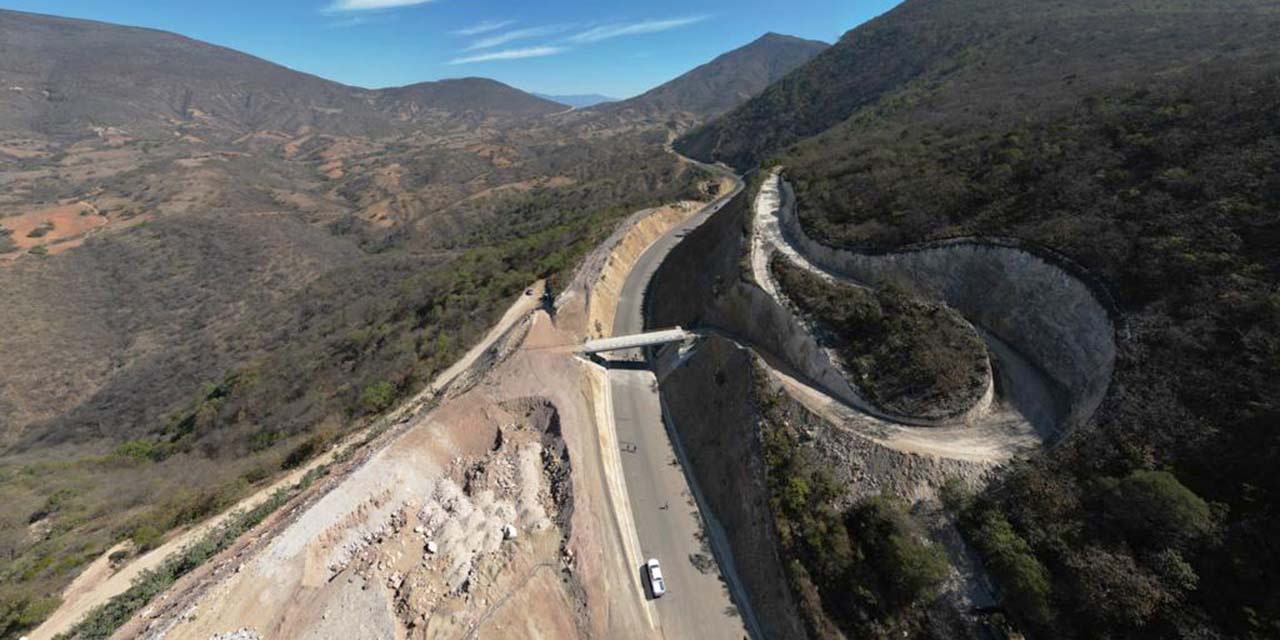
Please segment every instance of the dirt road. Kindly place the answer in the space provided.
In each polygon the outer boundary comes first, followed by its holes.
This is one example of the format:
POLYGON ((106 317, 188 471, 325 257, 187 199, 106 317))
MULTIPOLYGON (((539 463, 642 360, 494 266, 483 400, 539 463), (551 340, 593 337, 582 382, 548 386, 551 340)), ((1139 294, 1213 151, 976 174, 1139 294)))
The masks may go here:
MULTIPOLYGON (((1007 344, 979 328, 979 332, 995 362, 999 378, 995 387, 1003 390, 1003 397, 973 423, 925 427, 912 427, 868 415, 830 396, 822 391, 775 367, 772 372, 797 399, 838 427, 853 431, 882 445, 900 451, 968 461, 997 463, 1041 447, 1053 433, 1060 410, 1042 373, 1007 344)), ((770 256, 776 251, 796 265, 825 279, 863 286, 826 271, 808 259, 783 230, 780 217, 784 209, 795 205, 782 188, 780 172, 776 169, 766 180, 754 203, 753 234, 751 248, 751 263, 754 278, 768 294, 779 300, 781 295, 768 267, 770 256)))

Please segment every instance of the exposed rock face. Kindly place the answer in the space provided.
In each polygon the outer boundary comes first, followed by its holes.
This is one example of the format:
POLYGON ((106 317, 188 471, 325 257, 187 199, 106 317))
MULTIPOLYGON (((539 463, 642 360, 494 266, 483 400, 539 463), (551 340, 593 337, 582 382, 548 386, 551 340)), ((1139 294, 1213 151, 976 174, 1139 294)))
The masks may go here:
MULTIPOLYGON (((1102 400, 1110 381, 1115 359, 1114 327, 1106 307, 1086 284, 1059 267, 1025 249, 995 243, 960 241, 884 254, 862 254, 825 247, 803 233, 791 207, 782 208, 783 232, 818 266, 862 283, 888 278, 907 285, 923 296, 941 300, 959 311, 977 327, 1018 352, 1060 386, 1066 410, 1054 418, 1060 434, 1086 421, 1102 400)), ((651 286, 647 316, 650 326, 714 326, 747 339, 780 358, 816 385, 872 415, 881 415, 830 365, 830 357, 794 315, 741 275, 747 250, 748 198, 744 193, 682 242, 658 271, 651 286)))
MULTIPOLYGON (((784 232, 816 265, 864 283, 889 278, 909 284, 919 292, 954 307, 977 326, 1008 343, 1062 386, 1068 396, 1069 410, 1058 430, 1066 431, 1080 425, 1091 416, 1107 391, 1115 361, 1114 327, 1107 309, 1084 282, 1026 249, 988 242, 961 240, 885 254, 864 254, 827 247, 807 236, 791 207, 783 207, 780 214, 784 232)), ((784 185, 787 198, 792 198, 789 185, 784 185)))

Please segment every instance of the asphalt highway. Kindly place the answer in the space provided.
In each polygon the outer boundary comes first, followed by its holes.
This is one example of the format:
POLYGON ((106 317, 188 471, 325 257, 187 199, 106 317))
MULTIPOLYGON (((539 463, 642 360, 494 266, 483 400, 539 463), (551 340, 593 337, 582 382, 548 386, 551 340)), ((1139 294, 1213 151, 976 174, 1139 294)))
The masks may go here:
MULTIPOLYGON (((704 532, 703 518, 663 421, 662 410, 653 373, 642 369, 611 369, 609 373, 614 417, 628 495, 644 559, 655 557, 661 562, 668 591, 665 596, 651 602, 664 637, 712 640, 721 638, 737 640, 749 636, 747 618, 733 603, 728 581, 714 559, 711 536, 704 532)), ((644 332, 642 305, 646 286, 665 257, 687 232, 699 225, 743 188, 740 180, 733 189, 654 242, 640 258, 623 285, 612 334, 618 336, 644 332)), ((613 359, 641 360, 637 350, 612 354, 613 359)), ((641 567, 635 567, 636 580, 645 580, 641 567)))

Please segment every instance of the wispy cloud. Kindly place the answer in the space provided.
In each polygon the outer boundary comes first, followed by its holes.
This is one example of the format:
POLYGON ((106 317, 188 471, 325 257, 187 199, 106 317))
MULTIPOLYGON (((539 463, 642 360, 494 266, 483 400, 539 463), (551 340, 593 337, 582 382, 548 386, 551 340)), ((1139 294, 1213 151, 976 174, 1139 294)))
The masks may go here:
POLYGON ((567 50, 567 47, 553 46, 541 46, 532 48, 502 50, 482 54, 458 58, 449 61, 448 64, 454 65, 489 61, 519 59, 548 56, 557 54, 567 50))
POLYGON ((324 11, 331 12, 365 11, 412 6, 433 2, 435 0, 335 0, 324 11))
POLYGON ((361 15, 357 15, 348 17, 336 19, 331 21, 326 24, 326 28, 349 28, 367 24, 374 21, 371 16, 361 15))
POLYGON ((548 26, 533 27, 513 30, 486 37, 476 41, 465 49, 469 51, 494 47, 518 40, 543 37, 562 32, 570 28, 563 25, 546 25, 548 26))
POLYGON ((516 20, 492 21, 486 20, 466 28, 457 30, 453 32, 455 35, 466 36, 474 36, 499 30, 514 24, 516 20))
POLYGON ((584 43, 597 42, 623 36, 659 32, 677 28, 697 23, 709 18, 710 16, 703 15, 661 20, 649 20, 638 22, 613 24, 596 27, 574 35, 568 39, 573 42, 584 43))

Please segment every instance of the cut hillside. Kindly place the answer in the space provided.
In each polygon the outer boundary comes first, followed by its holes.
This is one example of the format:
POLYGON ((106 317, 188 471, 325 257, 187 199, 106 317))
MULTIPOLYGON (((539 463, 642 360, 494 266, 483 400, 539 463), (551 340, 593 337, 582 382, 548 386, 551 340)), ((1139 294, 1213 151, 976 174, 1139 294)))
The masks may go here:
POLYGON ((763 90, 828 47, 826 43, 773 33, 769 33, 748 44, 724 54, 672 80, 631 99, 604 105, 599 110, 609 113, 625 113, 654 117, 689 115, 701 120, 723 113, 763 90))
POLYGON ((723 160, 742 168, 775 161, 785 166, 796 190, 797 214, 808 235, 830 246, 878 254, 959 237, 1023 246, 1093 283, 1098 295, 1115 303, 1118 351, 1111 388, 1088 424, 1042 455, 1015 465, 978 496, 950 495, 965 536, 976 547, 1004 596, 997 624, 1008 622, 1033 638, 1270 637, 1280 625, 1280 602, 1272 579, 1280 569, 1280 553, 1264 541, 1280 538, 1280 486, 1273 471, 1280 460, 1274 425, 1280 422, 1280 124, 1280 11, 1265 2, 1038 2, 909 0, 897 9, 849 33, 835 46, 737 110, 678 141, 677 148, 705 160, 723 160))

